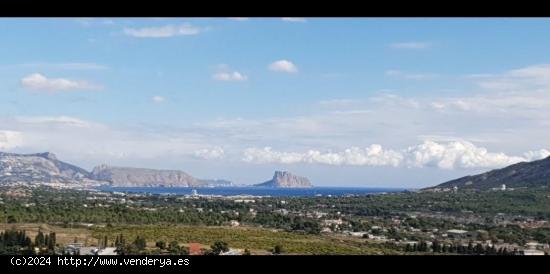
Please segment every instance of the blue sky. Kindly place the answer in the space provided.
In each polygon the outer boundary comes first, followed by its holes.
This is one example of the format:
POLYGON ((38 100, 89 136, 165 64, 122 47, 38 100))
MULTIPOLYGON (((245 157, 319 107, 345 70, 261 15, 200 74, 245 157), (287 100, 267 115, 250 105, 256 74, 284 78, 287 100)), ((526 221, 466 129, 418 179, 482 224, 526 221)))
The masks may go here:
POLYGON ((245 184, 260 182, 270 177, 275 169, 287 170, 310 178, 315 185, 420 187, 521 161, 540 159, 549 155, 550 111, 550 20, 546 19, 324 18, 45 18, 37 19, 13 18, 0 21, 0 150, 18 152, 53 151, 60 158, 90 169, 100 163, 116 165, 179 169, 201 178, 224 178, 245 184))

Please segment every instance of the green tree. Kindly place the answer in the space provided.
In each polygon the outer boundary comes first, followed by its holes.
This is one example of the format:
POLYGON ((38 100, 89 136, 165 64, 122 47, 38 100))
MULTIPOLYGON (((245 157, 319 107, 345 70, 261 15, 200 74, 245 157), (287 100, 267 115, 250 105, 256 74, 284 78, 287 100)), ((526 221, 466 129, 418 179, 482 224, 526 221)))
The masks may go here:
POLYGON ((17 223, 17 220, 15 216, 11 215, 10 214, 7 218, 7 223, 17 223))
POLYGON ((141 251, 145 249, 146 247, 146 242, 145 238, 143 238, 139 236, 137 236, 133 243, 137 250, 141 251))
POLYGON ((40 248, 42 248, 45 244, 45 239, 44 235, 40 229, 36 237, 35 238, 35 245, 40 248))
POLYGON ((284 252, 283 247, 280 245, 276 245, 273 249, 273 251, 272 249, 273 254, 280 254, 284 252))
POLYGON ((211 247, 212 252, 214 255, 218 255, 222 253, 222 252, 226 252, 229 251, 229 247, 227 243, 223 241, 216 241, 211 247))
POLYGON ((180 247, 178 241, 174 241, 176 240, 169 242, 168 248, 167 250, 172 254, 178 254, 180 251, 180 247))
POLYGON ((156 242, 156 247, 157 247, 162 250, 166 249, 166 243, 164 241, 160 240, 156 242))

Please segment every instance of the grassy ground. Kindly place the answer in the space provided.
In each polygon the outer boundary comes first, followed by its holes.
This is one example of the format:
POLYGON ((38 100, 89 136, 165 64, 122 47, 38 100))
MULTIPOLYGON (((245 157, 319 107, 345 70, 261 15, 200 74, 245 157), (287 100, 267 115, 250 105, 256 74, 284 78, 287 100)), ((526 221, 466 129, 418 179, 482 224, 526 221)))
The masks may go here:
POLYGON ((364 239, 341 236, 299 234, 260 228, 246 227, 223 227, 189 226, 130 225, 107 227, 81 228, 67 228, 46 224, 19 223, 15 224, 0 224, 0 231, 11 229, 25 230, 31 238, 35 237, 39 229, 45 233, 56 232, 57 243, 63 245, 74 242, 75 236, 79 242, 92 246, 97 245, 99 239, 103 239, 106 235, 110 243, 114 242, 116 236, 122 233, 129 242, 139 236, 146 238, 148 247, 153 248, 157 240, 163 240, 168 243, 175 240, 184 245, 193 242, 201 244, 206 249, 216 241, 226 241, 231 248, 243 250, 248 249, 254 254, 270 254, 270 250, 276 245, 281 245, 287 254, 388 254, 388 250, 381 249, 367 244, 364 239))
POLYGON ((108 228, 94 228, 93 237, 100 238, 107 236, 110 241, 113 241, 119 233, 122 233, 126 239, 133 239, 139 235, 146 238, 149 246, 154 246, 156 241, 161 240, 168 242, 175 240, 182 244, 193 242, 199 243, 208 246, 217 241, 224 241, 228 243, 230 247, 240 249, 249 249, 254 254, 265 254, 276 245, 281 245, 288 254, 383 254, 384 250, 367 245, 363 239, 308 235, 302 234, 284 232, 267 229, 244 227, 216 227, 194 226, 117 226, 108 228))
POLYGON ((8 230, 13 228, 17 230, 25 230, 27 235, 32 239, 37 235, 40 229, 43 233, 56 232, 56 243, 63 245, 74 242, 76 236, 78 242, 84 243, 87 245, 92 245, 97 244, 97 239, 92 237, 92 232, 90 229, 82 228, 65 228, 46 224, 24 223, 18 223, 12 224, 0 223, 0 231, 8 230))

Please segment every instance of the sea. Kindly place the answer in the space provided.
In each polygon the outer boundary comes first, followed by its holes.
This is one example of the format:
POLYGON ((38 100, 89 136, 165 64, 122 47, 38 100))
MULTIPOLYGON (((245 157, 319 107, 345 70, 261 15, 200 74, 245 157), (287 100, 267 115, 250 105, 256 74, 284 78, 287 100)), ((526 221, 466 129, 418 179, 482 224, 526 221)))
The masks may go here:
POLYGON ((377 188, 355 187, 324 187, 302 188, 279 188, 257 187, 222 187, 200 188, 192 188, 186 187, 182 188, 174 187, 110 187, 104 186, 97 189, 104 191, 135 193, 143 193, 167 195, 203 195, 226 196, 247 196, 292 197, 323 196, 347 196, 352 195, 359 196, 371 194, 378 194, 392 192, 403 192, 407 190, 403 188, 377 188))

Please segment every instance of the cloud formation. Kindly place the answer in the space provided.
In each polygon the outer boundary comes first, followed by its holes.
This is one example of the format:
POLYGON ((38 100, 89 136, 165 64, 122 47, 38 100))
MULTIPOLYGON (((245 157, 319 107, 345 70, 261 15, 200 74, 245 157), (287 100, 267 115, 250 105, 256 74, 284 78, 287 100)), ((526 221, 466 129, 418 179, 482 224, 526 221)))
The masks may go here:
POLYGON ((361 166, 385 166, 414 168, 435 167, 442 169, 492 168, 497 168, 523 161, 530 161, 544 158, 550 156, 550 151, 544 150, 527 152, 524 156, 509 156, 503 153, 488 152, 486 148, 478 147, 468 141, 455 141, 444 143, 429 141, 425 142, 399 151, 384 149, 380 144, 373 144, 366 148, 351 147, 340 152, 322 152, 318 150, 309 150, 305 152, 286 152, 274 151, 271 147, 257 148, 249 148, 244 150, 242 161, 250 163, 268 163, 289 164, 304 163, 315 164, 361 166))
POLYGON ((187 23, 185 23, 178 26, 170 25, 155 27, 133 28, 125 28, 123 31, 126 35, 138 38, 164 38, 177 36, 181 36, 196 35, 204 30, 200 28, 187 23))
POLYGON ((23 144, 23 135, 21 132, 8 130, 0 130, 0 150, 9 150, 17 147, 23 144))
POLYGON ((211 148, 206 148, 197 150, 193 153, 196 158, 208 160, 220 159, 224 158, 225 154, 224 150, 220 147, 215 147, 211 148))
POLYGON ((252 163, 279 163, 284 164, 307 163, 316 163, 330 165, 340 165, 393 166, 398 166, 402 159, 400 154, 391 150, 383 150, 380 145, 374 144, 364 149, 353 147, 340 152, 328 152, 324 153, 317 150, 309 150, 303 153, 293 152, 283 152, 273 151, 271 147, 257 148, 249 148, 244 151, 242 161, 252 163))
POLYGON ((486 89, 500 91, 535 91, 546 90, 550 89, 550 64, 539 64, 511 70, 505 72, 500 74, 492 74, 470 75, 469 77, 476 80, 479 86, 486 89))
POLYGON ((295 64, 294 64, 290 61, 286 60, 282 59, 284 60, 279 60, 272 63, 268 66, 269 69, 273 71, 278 72, 295 73, 298 72, 298 69, 295 64))
MULTIPOLYGON (((127 164, 138 163, 142 161, 149 161, 153 165, 157 164, 161 168, 171 162, 173 168, 176 162, 192 158, 196 150, 215 147, 203 137, 192 132, 158 128, 152 129, 144 125, 123 126, 115 128, 105 124, 68 116, 26 116, 24 117, 0 118, 0 123, 5 130, 0 131, 0 149, 9 149, 14 152, 29 153, 44 151, 54 152, 67 161, 73 161, 77 164, 83 164, 94 165, 102 162, 127 164), (171 160, 160 164, 159 159, 171 160)), ((213 158, 216 153, 220 154, 219 150, 212 149, 204 154, 213 158)))
POLYGON ((218 81, 245 81, 249 78, 247 76, 237 71, 232 71, 234 72, 218 72, 212 75, 213 79, 214 79, 218 81))
POLYGON ((34 73, 25 77, 21 79, 21 86, 24 88, 37 91, 47 91, 51 92, 60 91, 66 91, 89 90, 98 90, 103 88, 101 86, 84 81, 77 81, 68 79, 60 78, 49 78, 43 75, 38 73, 34 73))
POLYGON ((19 67, 30 68, 54 69, 73 70, 105 70, 110 67, 100 64, 92 63, 24 63, 18 65, 19 67))
POLYGON ((48 126, 59 125, 75 127, 90 127, 94 125, 94 123, 82 120, 77 118, 66 116, 20 116, 15 118, 16 121, 23 124, 34 125, 44 125, 48 126))

